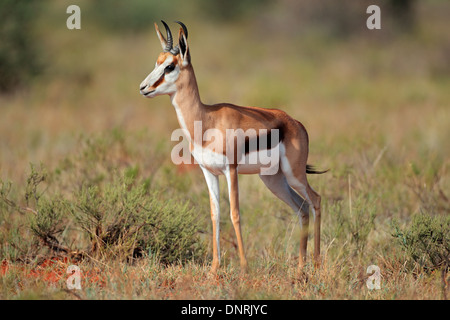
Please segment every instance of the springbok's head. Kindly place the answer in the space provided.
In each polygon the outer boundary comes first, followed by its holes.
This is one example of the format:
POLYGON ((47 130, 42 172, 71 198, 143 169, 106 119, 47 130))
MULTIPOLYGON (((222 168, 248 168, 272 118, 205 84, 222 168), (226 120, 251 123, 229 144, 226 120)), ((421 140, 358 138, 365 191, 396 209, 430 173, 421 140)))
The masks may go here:
POLYGON ((151 98, 160 95, 168 94, 171 95, 177 91, 177 80, 179 79, 180 75, 190 64, 190 57, 187 39, 188 34, 186 26, 177 20, 176 22, 181 25, 178 36, 178 44, 173 48, 173 38, 169 27, 163 20, 162 22, 166 30, 167 36, 167 40, 160 32, 157 24, 155 22, 155 28, 163 50, 159 55, 154 69, 144 80, 140 85, 140 93, 146 97, 151 98))

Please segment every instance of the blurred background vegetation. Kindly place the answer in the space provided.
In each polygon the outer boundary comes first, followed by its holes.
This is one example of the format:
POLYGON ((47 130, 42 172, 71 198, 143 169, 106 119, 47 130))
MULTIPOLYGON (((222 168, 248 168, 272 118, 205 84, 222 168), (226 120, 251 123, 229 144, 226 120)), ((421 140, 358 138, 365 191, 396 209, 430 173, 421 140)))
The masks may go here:
MULTIPOLYGON (((186 21, 190 27, 197 31, 197 40, 205 27, 220 37, 224 28, 237 26, 248 32, 245 37, 248 47, 260 41, 268 42, 275 38, 288 43, 292 51, 300 46, 301 39, 315 38, 317 47, 321 42, 354 41, 364 39, 372 42, 371 46, 386 44, 400 37, 414 37, 422 44, 439 40, 433 37, 445 36, 438 43, 433 43, 437 48, 438 59, 430 72, 448 74, 450 63, 447 58, 450 50, 445 30, 437 33, 429 28, 445 28, 445 13, 448 8, 446 2, 435 0, 423 6, 414 0, 389 0, 378 3, 382 11, 382 30, 372 32, 365 29, 365 22, 368 16, 364 11, 373 1, 357 1, 345 0, 341 1, 323 0, 314 2, 303 0, 299 1, 285 0, 275 2, 266 0, 260 1, 255 0, 241 1, 236 0, 224 1, 193 0, 189 1, 173 0, 164 2, 153 0, 131 0, 127 2, 117 0, 77 1, 82 10, 83 31, 78 33, 88 34, 94 46, 96 37, 102 37, 105 33, 116 38, 130 38, 145 34, 152 33, 152 21, 180 19, 186 21), (433 21, 432 27, 426 25, 426 21, 433 21)), ((0 5, 0 28, 2 43, 0 54, 0 89, 4 92, 12 91, 35 75, 45 73, 44 65, 51 65, 53 61, 47 51, 49 38, 65 37, 77 41, 64 28, 66 2, 44 1, 4 0, 0 5)), ((309 51, 315 48, 309 44, 309 51)))
MULTIPOLYGON (((430 297, 437 292, 415 283, 418 267, 427 264, 416 257, 430 248, 416 246, 425 236, 438 254, 440 268, 448 251, 448 222, 444 218, 450 210, 450 145, 447 140, 450 135, 450 2, 442 0, 419 1, 411 0, 334 0, 222 1, 200 0, 182 1, 134 0, 60 1, 2 0, 0 7, 0 180, 14 182, 8 188, 7 200, 24 206, 30 163, 47 167, 47 178, 40 190, 48 199, 41 202, 45 212, 53 212, 52 200, 59 209, 63 203, 79 204, 84 190, 99 188, 99 199, 109 199, 109 188, 117 188, 119 194, 127 194, 118 181, 122 178, 133 180, 133 186, 145 186, 145 197, 154 196, 163 216, 175 212, 195 218, 195 231, 184 225, 181 233, 190 235, 183 253, 172 252, 178 242, 161 236, 157 246, 163 257, 169 251, 170 261, 198 255, 210 241, 209 203, 206 186, 200 172, 177 166, 170 162, 171 132, 179 126, 169 98, 144 99, 139 93, 139 84, 150 72, 161 49, 152 23, 166 20, 176 35, 174 20, 184 21, 189 30, 189 43, 202 99, 206 103, 228 102, 237 104, 281 108, 306 125, 310 138, 310 162, 321 168, 332 168, 329 174, 311 177, 311 184, 323 197, 323 241, 327 272, 315 287, 314 280, 297 288, 300 296, 346 297, 361 289, 356 274, 374 262, 381 267, 385 283, 392 282, 384 297, 430 297), (73 3, 81 7, 81 30, 68 30, 66 8, 73 3), (381 7, 381 30, 368 30, 366 9, 372 3, 381 7), (185 205, 181 209, 172 204, 164 206, 171 198, 185 205), (200 236, 205 242, 191 251, 200 236), (428 223, 424 231, 417 226, 422 220, 428 223), (427 237, 435 229, 441 237, 427 237)), ((298 230, 296 217, 253 176, 240 179, 243 234, 250 260, 263 274, 296 265, 298 230)), ((57 216, 59 228, 53 228, 48 219, 29 218, 28 214, 0 200, 0 260, 36 255, 42 247, 38 245, 41 224, 59 244, 72 250, 87 248, 98 235, 94 224, 81 233, 75 218, 85 213, 74 207, 63 217, 57 216)), ((222 187, 222 238, 225 265, 239 261, 234 246, 234 231, 229 221, 226 188, 222 187)), ((114 229, 116 221, 104 212, 99 221, 105 230, 114 229)), ((142 235, 140 248, 147 253, 154 244, 142 235)), ((121 235, 114 248, 127 248, 125 257, 135 246, 123 246, 121 235)), ((293 297, 278 291, 272 297, 293 297)), ((224 292, 217 292, 212 298, 224 297, 224 292)), ((134 220, 143 221, 139 211, 134 220)), ((169 225, 163 225, 164 230, 175 230, 169 225)))

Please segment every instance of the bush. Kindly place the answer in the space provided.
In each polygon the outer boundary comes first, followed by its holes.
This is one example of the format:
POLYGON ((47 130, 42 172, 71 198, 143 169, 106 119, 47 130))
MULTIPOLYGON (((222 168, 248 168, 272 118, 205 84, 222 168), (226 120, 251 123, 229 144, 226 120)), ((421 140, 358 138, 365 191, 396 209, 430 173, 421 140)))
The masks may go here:
POLYGON ((450 215, 433 217, 426 214, 418 214, 413 217, 411 226, 401 229, 397 221, 394 221, 392 225, 393 229, 393 235, 410 258, 421 266, 425 270, 433 270, 438 269, 445 270, 449 267, 450 251, 450 215))
MULTIPOLYGON (((23 196, 14 198, 11 194, 11 183, 0 181, 0 208, 5 207, 9 212, 2 215, 7 219, 19 212, 28 217, 28 227, 35 239, 18 239, 18 241, 26 241, 30 244, 37 239, 53 253, 73 256, 73 258, 93 257, 97 259, 128 261, 148 255, 164 264, 168 264, 190 260, 201 260, 205 255, 206 247, 200 236, 201 219, 198 219, 198 213, 187 203, 181 204, 176 200, 169 200, 156 186, 152 188, 148 178, 140 177, 138 167, 118 161, 128 153, 124 148, 124 140, 116 137, 109 139, 92 139, 82 145, 82 150, 64 161, 53 173, 48 174, 42 166, 38 169, 32 166, 26 185, 21 192, 23 196)), ((13 243, 14 247, 21 247, 13 243)))
POLYGON ((198 235, 199 226, 194 213, 187 205, 181 205, 171 201, 165 202, 159 198, 158 192, 148 191, 146 183, 136 183, 130 178, 119 178, 112 184, 106 186, 102 192, 97 186, 84 186, 77 196, 72 208, 72 213, 77 222, 90 238, 92 245, 90 249, 90 254, 109 257, 113 256, 121 259, 133 257, 138 258, 146 254, 154 256, 160 261, 165 264, 201 258, 204 254, 204 249, 198 235))

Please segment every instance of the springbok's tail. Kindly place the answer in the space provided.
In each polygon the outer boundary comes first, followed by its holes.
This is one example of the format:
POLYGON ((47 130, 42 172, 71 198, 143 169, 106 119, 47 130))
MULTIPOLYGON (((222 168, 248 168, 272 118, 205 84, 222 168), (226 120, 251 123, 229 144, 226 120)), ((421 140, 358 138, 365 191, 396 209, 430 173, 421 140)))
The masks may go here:
POLYGON ((329 169, 323 171, 319 171, 314 168, 314 166, 310 165, 306 165, 306 173, 309 174, 321 174, 325 173, 329 171, 329 169))

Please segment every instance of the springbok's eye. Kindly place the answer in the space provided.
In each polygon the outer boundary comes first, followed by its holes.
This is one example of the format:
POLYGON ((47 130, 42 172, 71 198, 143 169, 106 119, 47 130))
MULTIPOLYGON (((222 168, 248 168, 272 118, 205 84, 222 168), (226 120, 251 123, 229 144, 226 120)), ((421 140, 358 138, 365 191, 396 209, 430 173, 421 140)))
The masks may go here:
POLYGON ((167 66, 164 70, 165 73, 168 73, 174 70, 175 67, 174 64, 171 64, 167 66))

